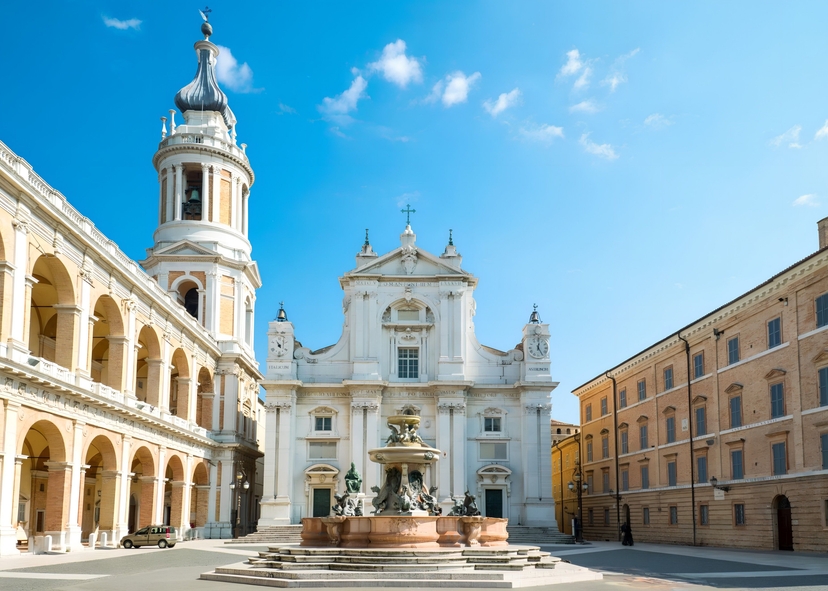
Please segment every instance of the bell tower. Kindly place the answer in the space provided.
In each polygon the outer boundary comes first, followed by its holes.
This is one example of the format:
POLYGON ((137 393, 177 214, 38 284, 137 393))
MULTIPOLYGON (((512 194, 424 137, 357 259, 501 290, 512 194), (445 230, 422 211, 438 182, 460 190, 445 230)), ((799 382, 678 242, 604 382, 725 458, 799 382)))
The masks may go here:
POLYGON ((236 144, 236 118, 228 104, 228 98, 218 85, 215 71, 219 48, 209 40, 213 32, 211 25, 205 21, 200 28, 204 38, 196 42, 197 68, 194 79, 176 94, 174 101, 185 121, 177 125, 175 109, 169 110, 169 118, 162 117, 161 140, 153 159, 159 182, 158 226, 154 233, 154 244, 141 264, 172 297, 176 299, 215 337, 225 354, 243 355, 254 366, 253 337, 255 293, 261 282, 248 237, 248 205, 251 187, 255 178, 246 153, 246 144, 236 144))

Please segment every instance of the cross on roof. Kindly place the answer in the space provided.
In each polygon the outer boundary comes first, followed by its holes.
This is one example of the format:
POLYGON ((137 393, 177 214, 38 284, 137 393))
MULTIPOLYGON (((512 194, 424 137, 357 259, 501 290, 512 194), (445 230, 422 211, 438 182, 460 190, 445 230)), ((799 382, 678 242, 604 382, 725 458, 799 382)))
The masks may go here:
POLYGON ((416 210, 410 208, 410 204, 407 204, 406 209, 402 209, 401 211, 402 213, 406 213, 407 219, 406 221, 407 225, 410 225, 410 214, 416 212, 416 210))

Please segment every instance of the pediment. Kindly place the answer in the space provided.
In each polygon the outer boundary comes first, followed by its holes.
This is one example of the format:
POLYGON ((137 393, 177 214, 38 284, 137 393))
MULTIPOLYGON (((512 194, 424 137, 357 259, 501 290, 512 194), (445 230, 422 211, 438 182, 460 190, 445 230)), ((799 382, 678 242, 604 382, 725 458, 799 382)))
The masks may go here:
POLYGON ((490 465, 479 469, 477 473, 481 475, 487 475, 496 474, 509 475, 513 472, 509 468, 499 465, 490 465))
POLYGON ((641 415, 637 420, 638 423, 648 422, 648 417, 645 415, 641 415))
POLYGON ((468 277, 470 274, 450 264, 438 257, 420 248, 407 251, 404 247, 400 247, 379 257, 368 264, 345 274, 346 276, 368 274, 372 275, 421 277, 430 276, 447 276, 468 277))
POLYGON ((820 364, 826 362, 828 362, 828 349, 823 349, 817 356, 813 358, 812 362, 816 364, 820 364))
POLYGON ((725 390, 726 393, 731 394, 741 391, 743 388, 743 384, 736 382, 735 382, 728 386, 725 390))
POLYGON ((208 256, 213 257, 218 256, 216 252, 206 248, 188 240, 184 240, 171 245, 160 250, 153 252, 154 256, 168 256, 172 255, 177 256, 208 256))
POLYGON ((691 401, 693 405, 697 405, 705 403, 707 401, 707 397, 703 395, 697 395, 691 401))
POLYGON ((770 371, 764 376, 766 380, 771 380, 783 377, 787 373, 784 369, 775 368, 770 371))
POLYGON ((666 415, 666 414, 673 413, 676 411, 676 407, 672 406, 668 406, 663 409, 662 413, 666 415))

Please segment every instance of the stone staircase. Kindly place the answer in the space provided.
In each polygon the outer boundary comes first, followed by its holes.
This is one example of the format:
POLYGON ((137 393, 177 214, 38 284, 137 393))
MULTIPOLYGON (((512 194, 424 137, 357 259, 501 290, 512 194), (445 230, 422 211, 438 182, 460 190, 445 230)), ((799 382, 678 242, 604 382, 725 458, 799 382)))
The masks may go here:
POLYGON ((509 546, 501 547, 384 549, 273 547, 246 562, 220 567, 212 572, 202 574, 200 578, 206 580, 278 587, 377 587, 454 588, 463 587, 486 588, 511 588, 602 579, 602 574, 563 562, 534 546, 509 546))
POLYGON ((508 542, 511 544, 575 544, 575 540, 574 536, 560 532, 556 528, 548 527, 510 526, 509 524, 507 531, 509 535, 508 542))
POLYGON ((300 535, 303 527, 300 523, 300 525, 288 525, 259 527, 258 531, 240 538, 226 541, 227 544, 252 544, 273 545, 298 544, 302 541, 300 535))

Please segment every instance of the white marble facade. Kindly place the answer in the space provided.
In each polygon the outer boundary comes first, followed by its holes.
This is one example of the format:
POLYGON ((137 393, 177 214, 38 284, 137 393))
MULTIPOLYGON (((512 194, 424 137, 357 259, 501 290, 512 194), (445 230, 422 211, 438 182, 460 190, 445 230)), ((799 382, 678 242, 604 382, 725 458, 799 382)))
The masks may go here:
POLYGON ((520 343, 507 353, 479 344, 474 329, 476 277, 461 269, 461 258, 451 240, 439 257, 416 246, 416 236, 407 225, 398 248, 379 257, 367 241, 356 258, 356 268, 341 277, 345 323, 341 338, 333 345, 312 352, 295 338, 293 324, 286 320, 269 323, 266 380, 266 443, 264 485, 259 526, 300 522, 301 517, 327 514, 333 493, 345 490, 343 478, 352 461, 362 475, 366 509, 370 509, 371 487, 381 483, 380 467, 368 461, 368 450, 382 446, 387 435, 386 418, 410 407, 422 416, 420 436, 443 454, 425 481, 439 487, 438 496, 446 511, 452 506, 450 495, 475 494, 483 515, 508 517, 513 524, 555 526, 549 447, 550 392, 557 386, 550 374, 548 325, 539 322, 536 315, 524 326, 520 343))

